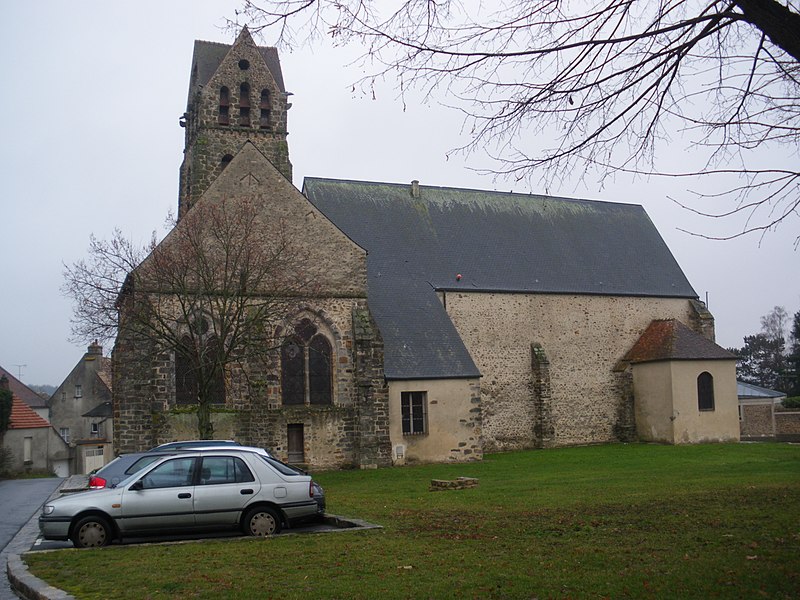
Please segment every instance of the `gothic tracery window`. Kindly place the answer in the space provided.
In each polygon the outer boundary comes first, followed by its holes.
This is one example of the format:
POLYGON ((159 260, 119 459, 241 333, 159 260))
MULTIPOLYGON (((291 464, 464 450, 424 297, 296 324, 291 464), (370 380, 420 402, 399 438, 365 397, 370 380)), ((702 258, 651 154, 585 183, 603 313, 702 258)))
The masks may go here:
POLYGON ((302 405, 306 404, 323 405, 332 404, 332 347, 328 340, 309 319, 303 319, 295 328, 295 334, 284 341, 281 348, 281 375, 282 401, 284 405, 302 405))

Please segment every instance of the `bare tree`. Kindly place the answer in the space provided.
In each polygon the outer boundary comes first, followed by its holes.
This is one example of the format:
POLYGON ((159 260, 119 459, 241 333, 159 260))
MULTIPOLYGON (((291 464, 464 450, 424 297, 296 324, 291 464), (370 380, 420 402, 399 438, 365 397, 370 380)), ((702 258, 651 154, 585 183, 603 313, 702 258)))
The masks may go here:
MULTIPOLYGON (((176 388, 187 389, 197 404, 199 437, 212 438, 211 408, 224 390, 224 382, 234 368, 255 363, 265 365, 277 345, 291 308, 314 290, 306 275, 305 253, 294 245, 279 222, 266 223, 255 202, 239 200, 197 205, 173 228, 163 241, 138 248, 116 231, 111 241, 105 242, 92 238, 88 260, 66 267, 63 291, 75 301, 72 328, 75 339, 117 339, 117 349, 140 345, 156 352, 173 353, 176 367, 176 388)), ((246 367, 236 371, 246 375, 246 367)))
POLYGON ((775 306, 772 311, 760 318, 762 332, 769 340, 781 340, 782 343, 788 339, 787 333, 791 324, 791 318, 789 314, 783 306, 775 306))
POLYGON ((368 88, 379 77, 396 76, 401 91, 416 86, 430 96, 438 91, 465 113, 471 140, 462 150, 487 149, 497 161, 487 172, 518 179, 538 177, 550 185, 582 166, 598 170, 603 177, 618 172, 677 177, 711 176, 723 180, 699 199, 723 207, 711 210, 682 205, 706 217, 743 217, 744 224, 722 239, 771 230, 791 216, 797 216, 800 205, 800 170, 763 163, 756 151, 777 150, 775 156, 796 156, 799 136, 800 12, 795 1, 760 0, 510 0, 498 3, 466 0, 398 0, 391 11, 376 0, 244 0, 236 19, 245 18, 253 31, 275 35, 278 43, 290 44, 324 33, 338 43, 364 43, 364 61, 373 67, 360 83, 368 88), (665 170, 659 151, 680 137, 693 153, 683 170, 665 170), (553 139, 552 146, 538 149, 532 140, 553 139))

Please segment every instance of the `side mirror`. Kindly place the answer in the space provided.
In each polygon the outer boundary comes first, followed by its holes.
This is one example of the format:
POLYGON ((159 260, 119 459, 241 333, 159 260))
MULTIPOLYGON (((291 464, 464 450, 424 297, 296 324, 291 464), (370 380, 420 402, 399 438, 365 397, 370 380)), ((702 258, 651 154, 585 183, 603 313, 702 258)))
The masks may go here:
POLYGON ((144 489, 142 480, 138 480, 132 484, 129 488, 129 490, 136 491, 140 491, 144 489))

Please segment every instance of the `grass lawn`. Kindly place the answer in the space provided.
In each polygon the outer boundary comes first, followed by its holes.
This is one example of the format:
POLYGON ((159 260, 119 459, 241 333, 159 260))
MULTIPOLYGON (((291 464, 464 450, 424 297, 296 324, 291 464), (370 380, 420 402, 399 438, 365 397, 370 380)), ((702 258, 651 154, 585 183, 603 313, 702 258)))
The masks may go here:
POLYGON ((629 444, 558 449, 488 455, 483 462, 461 465, 430 465, 390 469, 318 473, 317 478, 325 488, 330 513, 362 518, 385 526, 382 530, 256 539, 231 539, 172 545, 131 545, 92 550, 65 550, 24 556, 33 573, 78 598, 305 598, 796 598, 800 596, 800 446, 761 444, 670 446, 629 444), (459 491, 428 492, 430 478, 452 479, 458 476, 478 477, 480 487, 459 491))

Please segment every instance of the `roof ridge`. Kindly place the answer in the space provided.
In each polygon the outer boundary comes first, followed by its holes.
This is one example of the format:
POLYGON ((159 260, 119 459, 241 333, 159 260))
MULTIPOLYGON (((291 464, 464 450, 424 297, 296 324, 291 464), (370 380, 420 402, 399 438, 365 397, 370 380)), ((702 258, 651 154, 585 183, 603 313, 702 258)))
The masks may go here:
MULTIPOLYGON (((641 204, 586 198, 580 198, 531 192, 520 192, 474 188, 455 186, 431 185, 419 183, 419 189, 444 190, 456 192, 467 192, 496 195, 521 199, 531 198, 547 200, 553 200, 578 203, 587 203, 636 207, 642 208, 641 204)), ((306 176, 303 184, 305 188, 305 181, 315 181, 364 185, 379 185, 403 188, 408 187, 410 183, 372 181, 368 180, 348 179, 339 179, 335 178, 306 176)))

